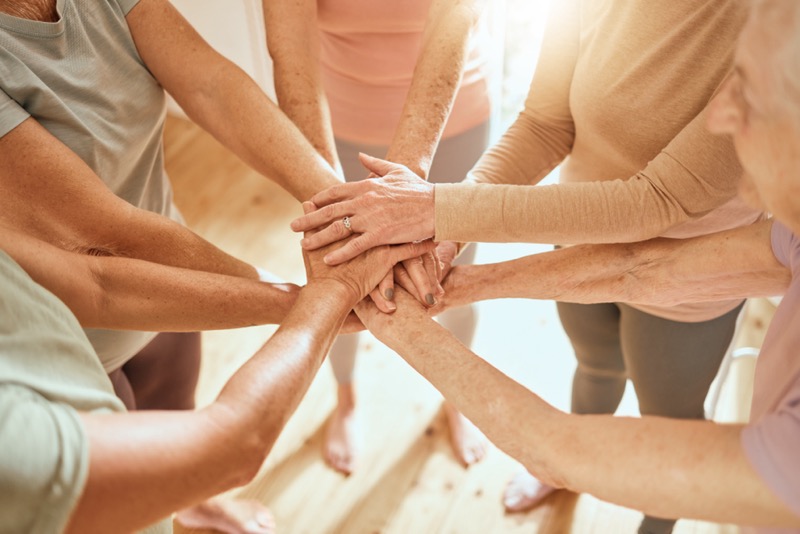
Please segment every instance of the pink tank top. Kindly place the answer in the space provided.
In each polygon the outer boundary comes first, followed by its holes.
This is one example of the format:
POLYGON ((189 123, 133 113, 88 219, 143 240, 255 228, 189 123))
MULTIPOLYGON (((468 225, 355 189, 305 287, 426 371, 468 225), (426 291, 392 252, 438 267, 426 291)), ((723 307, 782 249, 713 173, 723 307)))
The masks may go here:
MULTIPOLYGON (((334 132, 337 138, 360 143, 385 146, 390 143, 399 120, 421 48, 424 28, 431 0, 318 0, 318 14, 320 30, 322 79, 330 107, 334 132)), ((470 43, 463 79, 443 137, 456 135, 486 121, 490 113, 486 73, 488 65, 485 42, 487 38, 485 30, 480 28, 470 43)))

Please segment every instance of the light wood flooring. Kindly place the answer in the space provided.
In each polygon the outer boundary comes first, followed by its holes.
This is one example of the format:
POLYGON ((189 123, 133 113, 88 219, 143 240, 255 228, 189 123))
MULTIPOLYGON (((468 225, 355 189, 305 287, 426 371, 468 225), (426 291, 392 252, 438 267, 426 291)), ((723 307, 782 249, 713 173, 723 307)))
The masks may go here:
MULTIPOLYGON (((364 334, 356 374, 362 423, 369 433, 358 468, 350 478, 339 475, 324 465, 320 452, 324 426, 335 402, 335 382, 326 363, 254 482, 233 494, 260 500, 272 509, 282 534, 365 533, 475 533, 635 533, 640 514, 590 497, 558 492, 545 505, 527 514, 505 515, 500 501, 504 485, 517 468, 514 461, 493 447, 484 461, 466 470, 452 457, 439 394, 395 354, 364 334)), ((303 284, 304 277, 297 236, 288 229, 288 222, 300 213, 298 204, 287 194, 245 166, 207 135, 188 122, 170 118, 165 138, 167 168, 175 188, 175 200, 191 228, 233 255, 268 269, 290 281, 303 284)), ((493 363, 534 391, 552 389, 553 393, 541 393, 549 402, 566 409, 572 357, 551 303, 503 301, 481 304, 475 350, 480 354, 501 353, 493 363), (547 374, 564 360, 563 370, 547 374)), ((204 333, 204 361, 198 393, 199 405, 210 402, 233 371, 247 359, 276 329, 271 326, 204 333)), ((683 520, 674 531, 678 534, 734 533, 736 528, 683 520)), ((769 314, 767 308, 746 328, 757 344, 769 314)))

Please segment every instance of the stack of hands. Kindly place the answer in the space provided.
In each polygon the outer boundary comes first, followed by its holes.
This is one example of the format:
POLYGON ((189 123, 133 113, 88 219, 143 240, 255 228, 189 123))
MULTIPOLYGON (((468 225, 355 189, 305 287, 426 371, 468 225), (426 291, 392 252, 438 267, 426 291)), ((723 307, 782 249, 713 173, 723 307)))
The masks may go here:
MULTIPOLYGON (((393 314, 401 304, 403 316, 437 314, 455 304, 451 299, 444 300, 446 286, 454 284, 455 280, 449 275, 458 252, 458 244, 451 242, 433 243, 434 229, 434 187, 404 166, 361 154, 361 161, 372 174, 370 179, 337 185, 319 193, 303 205, 305 214, 291 223, 292 230, 306 232, 302 244, 309 280, 335 279, 346 285, 360 303, 354 310, 369 330, 386 321, 380 314, 393 314), (371 297, 368 301, 360 302, 367 294, 371 297)), ((352 313, 344 325, 344 332, 352 332, 359 328, 352 313)))

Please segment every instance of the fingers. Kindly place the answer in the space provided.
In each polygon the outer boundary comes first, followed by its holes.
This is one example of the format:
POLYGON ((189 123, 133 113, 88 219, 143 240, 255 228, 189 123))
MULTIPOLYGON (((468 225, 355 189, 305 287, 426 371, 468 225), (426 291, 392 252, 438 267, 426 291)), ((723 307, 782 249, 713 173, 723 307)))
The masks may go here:
MULTIPOLYGON (((302 232, 318 228, 344 216, 353 214, 353 206, 350 200, 329 205, 307 213, 301 217, 291 222, 291 227, 294 232, 302 232)), ((317 206, 321 206, 316 201, 312 201, 312 205, 317 206)), ((304 210, 307 208, 304 202, 304 210)))
POLYGON ((440 280, 439 276, 441 269, 438 258, 435 254, 435 250, 422 256, 423 264, 426 274, 433 289, 434 297, 439 297, 445 292, 440 284, 440 280))
POLYGON ((349 237, 354 232, 352 219, 350 219, 350 228, 345 227, 344 218, 335 221, 320 231, 315 233, 311 231, 307 231, 305 236, 301 241, 301 246, 306 250, 314 250, 349 237))
POLYGON ((368 182, 359 181, 355 182, 344 183, 332 186, 316 194, 309 200, 320 208, 339 202, 350 200, 364 193, 371 184, 368 182))
POLYGON ((324 258, 325 263, 329 265, 337 265, 356 257, 365 251, 379 244, 374 236, 376 234, 367 233, 359 236, 349 241, 342 247, 326 255, 324 258))
POLYGON ((359 153, 359 159, 363 166, 369 171, 380 177, 384 176, 397 168, 402 168, 402 166, 385 160, 373 157, 363 153, 359 153))
POLYGON ((396 283, 402 290, 411 295, 420 302, 424 302, 423 297, 419 295, 415 286, 405 267, 400 263, 395 266, 394 271, 394 279, 396 283))
POLYGON ((380 292, 378 288, 377 288, 370 292, 370 297, 380 311, 384 313, 390 314, 396 311, 396 304, 391 301, 386 299, 380 292))
POLYGON ((379 284, 378 289, 381 295, 383 295, 386 300, 392 301, 394 297, 394 280, 393 273, 390 271, 379 284))
POLYGON ((434 290, 424 264, 423 258, 419 257, 410 260, 406 260, 403 264, 416 290, 417 294, 423 296, 422 301, 429 306, 433 306, 436 302, 434 294, 434 290))
POLYGON ((302 203, 302 207, 304 212, 304 214, 308 214, 316 210, 317 206, 312 202, 310 201, 306 201, 302 203))
POLYGON ((413 258, 417 257, 430 252, 435 248, 435 245, 431 239, 423 241, 391 246, 389 247, 390 255, 390 260, 395 264, 413 258))

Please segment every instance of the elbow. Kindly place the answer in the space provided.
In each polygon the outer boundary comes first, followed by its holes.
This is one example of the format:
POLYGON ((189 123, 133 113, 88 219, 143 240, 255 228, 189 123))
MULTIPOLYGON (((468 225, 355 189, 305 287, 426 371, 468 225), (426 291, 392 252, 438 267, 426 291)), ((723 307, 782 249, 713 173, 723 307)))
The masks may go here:
MULTIPOLYGON (((271 447, 266 447, 261 444, 261 440, 253 439, 251 444, 243 443, 241 452, 238 456, 237 467, 234 471, 231 483, 231 487, 239 487, 244 486, 250 483, 255 479, 261 468, 271 447)), ((249 441, 245 438, 245 442, 249 441)))

